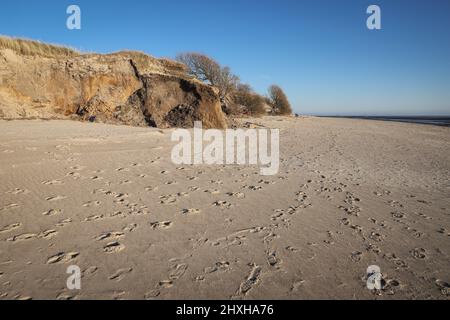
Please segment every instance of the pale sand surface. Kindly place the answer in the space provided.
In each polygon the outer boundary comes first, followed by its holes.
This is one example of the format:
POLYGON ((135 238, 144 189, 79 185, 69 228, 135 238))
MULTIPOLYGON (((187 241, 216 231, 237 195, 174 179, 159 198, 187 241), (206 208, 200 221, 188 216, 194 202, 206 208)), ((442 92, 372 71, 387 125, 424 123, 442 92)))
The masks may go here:
POLYGON ((449 299, 450 273, 450 128, 376 121, 314 118, 266 118, 249 121, 281 129, 281 168, 278 176, 261 176, 257 167, 176 166, 171 163, 171 131, 63 121, 0 121, 0 298, 5 299, 29 298, 122 299, 309 299, 313 298, 386 299, 424 298, 449 299), (377 296, 366 289, 366 268, 371 265, 380 266, 387 288, 377 296), (66 290, 66 267, 78 264, 83 272, 81 291, 66 290))

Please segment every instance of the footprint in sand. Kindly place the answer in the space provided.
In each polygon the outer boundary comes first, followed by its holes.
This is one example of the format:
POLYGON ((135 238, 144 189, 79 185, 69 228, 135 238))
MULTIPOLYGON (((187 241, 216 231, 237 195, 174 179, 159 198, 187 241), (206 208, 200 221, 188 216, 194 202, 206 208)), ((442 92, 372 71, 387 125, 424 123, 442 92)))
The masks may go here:
POLYGON ((419 230, 412 228, 408 226, 405 226, 404 229, 405 230, 409 232, 413 237, 419 239, 425 236, 425 234, 424 233, 419 231, 419 230))
POLYGON ((186 264, 178 264, 173 267, 172 267, 170 272, 169 274, 169 278, 171 281, 175 281, 182 277, 186 271, 188 267, 188 265, 186 264))
POLYGON ((125 246, 116 241, 108 243, 104 248, 103 247, 104 252, 109 253, 117 253, 125 249, 125 246))
POLYGON ((253 265, 250 273, 246 280, 243 281, 240 286, 236 294, 236 296, 240 296, 244 295, 245 296, 254 286, 259 280, 259 278, 262 270, 261 266, 253 265))
POLYGON ((81 174, 80 174, 77 172, 70 172, 66 174, 67 177, 71 177, 76 180, 80 179, 81 178, 81 174))
POLYGON ((290 252, 295 252, 299 251, 299 249, 295 247, 289 246, 288 245, 285 249, 290 252))
POLYGON ((360 261, 363 254, 364 253, 357 251, 353 251, 355 252, 352 252, 350 256, 352 261, 354 262, 358 262, 360 261))
POLYGON ((188 196, 188 193, 184 192, 180 192, 180 193, 168 195, 163 195, 159 197, 161 205, 162 204, 172 204, 178 201, 179 198, 188 196))
POLYGON ((62 293, 60 293, 56 298, 56 300, 60 300, 64 301, 64 300, 68 301, 69 300, 73 300, 77 299, 77 294, 73 294, 64 292, 62 293))
POLYGON ((230 264, 229 262, 225 261, 215 263, 212 267, 207 267, 204 269, 204 273, 207 274, 214 273, 220 271, 225 271, 229 270, 230 264))
POLYGON ((115 201, 116 203, 123 202, 126 200, 124 199, 129 197, 129 195, 125 193, 121 193, 111 192, 109 191, 104 194, 109 195, 110 195, 114 197, 116 199, 115 201))
POLYGON ((426 258, 427 258, 426 251, 425 249, 421 248, 416 248, 410 251, 411 254, 415 259, 422 260, 426 258))
POLYGON ((378 255, 379 254, 381 253, 381 249, 378 246, 373 244, 369 244, 368 246, 367 244, 366 251, 371 252, 372 252, 378 255))
POLYGON ((437 279, 435 282, 436 286, 440 289, 442 294, 446 296, 450 296, 450 284, 440 279, 437 279))
POLYGON ((133 232, 137 227, 138 229, 138 225, 136 223, 132 223, 124 227, 123 228, 122 230, 126 232, 133 232))
POLYGON ((134 270, 131 268, 123 268, 118 270, 108 278, 111 280, 114 280, 118 282, 122 280, 125 276, 126 275, 132 272, 134 270))
POLYGON ((109 213, 108 216, 110 218, 124 218, 126 215, 121 211, 116 211, 112 213, 109 213))
POLYGON ((111 239, 116 240, 120 239, 124 237, 124 233, 122 232, 106 232, 108 233, 104 233, 99 236, 95 238, 95 240, 100 241, 107 239, 111 239))
POLYGON ((9 232, 21 227, 21 223, 12 223, 14 224, 10 224, 0 228, 0 233, 4 233, 9 232))
POLYGON ((82 271, 84 272, 82 272, 83 277, 85 276, 89 276, 93 275, 98 271, 98 267, 96 266, 92 266, 82 271))
POLYGON ((163 195, 159 197, 161 205, 162 204, 172 204, 176 202, 177 202, 177 197, 173 195, 163 195))
POLYGON ((259 180, 258 183, 262 184, 271 185, 269 184, 274 184, 277 182, 265 180, 259 180))
POLYGON ((99 206, 101 205, 101 201, 89 201, 85 203, 84 202, 83 207, 88 207, 99 206))
POLYGON ((98 220, 100 220, 104 219, 104 215, 100 214, 101 215, 93 215, 88 217, 83 221, 87 222, 90 222, 98 220))
POLYGON ((159 281, 158 284, 155 289, 150 291, 145 295, 146 299, 149 299, 154 298, 160 295, 160 290, 163 289, 167 289, 173 287, 175 281, 181 278, 185 273, 188 267, 188 265, 183 263, 179 264, 172 265, 169 271, 169 279, 159 281))
POLYGON ((241 192, 230 192, 226 194, 228 195, 228 196, 237 198, 238 199, 243 199, 245 198, 245 194, 241 192))
POLYGON ((387 253, 389 254, 384 254, 383 257, 384 258, 389 261, 393 262, 397 268, 401 268, 404 269, 408 268, 408 266, 404 261, 399 258, 393 253, 387 253))
POLYGON ((56 226, 61 227, 63 227, 69 224, 70 223, 72 223, 72 219, 71 218, 67 218, 67 219, 62 220, 56 224, 56 226))
POLYGON ((417 215, 426 220, 432 220, 434 219, 422 213, 417 213, 417 215))
POLYGON ((212 190, 207 190, 203 191, 206 193, 210 193, 212 195, 216 195, 220 194, 220 190, 216 189, 212 190))
POLYGON ((395 219, 401 219, 405 217, 405 214, 401 212, 397 211, 393 211, 395 212, 391 212, 392 217, 395 219))
POLYGON ((25 233, 27 234, 23 234, 11 237, 7 239, 7 241, 12 242, 22 241, 27 240, 33 239, 37 237, 37 235, 32 233, 25 233))
POLYGON ((344 218, 340 220, 340 222, 342 225, 347 226, 351 224, 351 220, 348 219, 348 218, 344 218))
POLYGON ((188 209, 184 209, 180 212, 184 215, 191 215, 198 214, 202 211, 200 209, 192 208, 188 209))
POLYGON ((152 290, 151 290, 144 295, 144 299, 149 300, 153 299, 159 296, 160 295, 160 291, 156 289, 152 290))
POLYGON ((23 296, 19 294, 19 295, 14 296, 13 299, 16 300, 24 301, 28 300, 32 300, 32 297, 28 296, 23 296))
POLYGON ((46 263, 49 264, 62 263, 66 263, 70 262, 79 256, 79 252, 72 252, 66 253, 62 252, 50 257, 49 257, 46 263))
POLYGON ((87 167, 83 166, 78 165, 70 167, 71 170, 77 171, 81 171, 85 169, 87 167))
POLYGON ((150 223, 150 227, 155 230, 162 229, 168 229, 174 224, 170 221, 165 221, 163 222, 154 222, 150 223))
POLYGON ((63 200, 67 198, 66 196, 56 195, 58 196, 52 196, 45 198, 45 200, 51 202, 63 200))
POLYGON ((60 209, 50 209, 46 211, 41 214, 45 216, 50 216, 57 215, 62 213, 62 210, 60 209))
POLYGON ((4 193, 9 194, 16 195, 23 194, 27 194, 31 191, 29 191, 25 189, 16 188, 8 191, 4 193))
POLYGON ((173 281, 169 280, 163 280, 158 283, 159 287, 164 288, 169 288, 173 287, 173 281))
POLYGON ((140 163, 131 163, 130 166, 133 167, 141 167, 144 165, 140 163))
POLYGON ((343 206, 339 206, 339 210, 340 209, 346 212, 347 214, 358 217, 360 214, 360 208, 356 206, 345 207, 343 206))
MULTIPOLYGON (((353 224, 352 225, 351 223, 350 228, 361 234, 363 230, 363 228, 361 226, 353 224)), ((381 241, 381 236, 380 238, 378 234, 372 233, 369 237, 374 240, 377 241, 381 241)))
POLYGON ((229 209, 232 205, 232 204, 226 201, 217 201, 212 204, 212 205, 218 207, 222 209, 229 209))
POLYGON ((46 185, 60 185, 64 184, 63 181, 59 180, 45 180, 47 181, 42 181, 41 184, 46 185))
POLYGON ((371 232, 369 236, 369 238, 377 242, 379 242, 383 241, 383 240, 385 236, 379 233, 375 232, 371 232))
POLYGON ((391 207, 396 208, 402 208, 404 207, 403 204, 402 205, 399 201, 395 200, 389 200, 388 203, 391 207))
POLYGON ((55 230, 51 229, 52 230, 48 230, 41 232, 38 236, 38 238, 46 239, 47 240, 51 239, 57 235, 59 233, 55 230))
POLYGON ((299 279, 295 281, 294 282, 291 287, 291 292, 297 292, 302 286, 306 281, 302 279, 299 279))
POLYGON ((274 267, 278 265, 280 261, 278 258, 277 258, 275 250, 267 255, 267 259, 268 263, 271 267, 274 267))
POLYGON ((4 211, 17 208, 21 206, 20 205, 15 203, 10 203, 12 204, 9 204, 1 208, 0 211, 4 211))

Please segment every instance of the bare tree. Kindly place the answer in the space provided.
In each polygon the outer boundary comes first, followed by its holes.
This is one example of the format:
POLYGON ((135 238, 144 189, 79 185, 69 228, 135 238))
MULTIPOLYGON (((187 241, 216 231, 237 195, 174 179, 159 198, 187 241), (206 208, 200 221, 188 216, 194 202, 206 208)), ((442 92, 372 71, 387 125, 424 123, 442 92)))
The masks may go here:
POLYGON ((231 72, 230 67, 223 67, 213 59, 205 55, 198 53, 182 53, 177 56, 176 60, 185 64, 188 68, 188 73, 198 79, 218 88, 222 99, 228 96, 235 88, 239 82, 239 78, 231 72))
POLYGON ((269 98, 271 102, 271 104, 273 108, 277 114, 285 115, 292 114, 292 109, 288 99, 281 87, 280 87, 276 85, 272 85, 269 89, 269 98))
POLYGON ((212 84, 217 81, 221 68, 219 64, 214 60, 210 58, 205 55, 197 53, 180 53, 176 58, 176 60, 184 64, 188 67, 188 73, 192 76, 202 81, 212 84))
POLYGON ((240 80, 238 76, 234 75, 231 71, 229 67, 226 67, 222 68, 219 74, 218 80, 215 85, 216 86, 218 87, 220 91, 220 95, 222 99, 227 97, 229 95, 235 90, 237 85, 238 85, 240 80))

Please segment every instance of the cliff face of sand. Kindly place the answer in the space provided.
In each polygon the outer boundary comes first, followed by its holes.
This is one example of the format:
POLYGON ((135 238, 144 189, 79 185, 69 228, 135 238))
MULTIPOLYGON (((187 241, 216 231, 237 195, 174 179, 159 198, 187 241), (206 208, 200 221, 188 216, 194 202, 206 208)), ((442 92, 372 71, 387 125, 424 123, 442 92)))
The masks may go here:
POLYGON ((137 126, 153 126, 164 128, 176 126, 189 127, 197 120, 203 121, 204 128, 226 128, 226 122, 216 89, 186 76, 184 65, 165 59, 157 59, 139 52, 122 52, 108 55, 90 54, 57 57, 23 53, 17 50, 0 47, 0 118, 9 119, 50 118, 65 119, 69 118, 137 126))

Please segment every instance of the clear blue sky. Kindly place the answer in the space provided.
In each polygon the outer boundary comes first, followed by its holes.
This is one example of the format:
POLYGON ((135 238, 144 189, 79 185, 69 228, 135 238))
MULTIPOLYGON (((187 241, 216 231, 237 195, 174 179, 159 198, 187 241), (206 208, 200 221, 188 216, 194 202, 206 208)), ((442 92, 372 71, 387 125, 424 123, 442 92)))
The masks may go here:
POLYGON ((389 114, 406 115, 450 115, 450 0, 263 0, 116 0, 56 0, 50 1, 2 0, 0 4, 0 34, 24 37, 68 45, 87 51, 108 52, 129 49, 141 50, 158 57, 173 57, 181 51, 199 51, 215 57, 222 64, 230 66, 234 72, 263 94, 271 83, 277 83, 285 89, 296 112, 310 114, 346 114, 369 115, 389 114), (78 4, 82 11, 82 31, 70 31, 66 29, 66 9, 69 4, 78 4), (366 9, 371 4, 380 5, 382 12, 382 31, 371 31, 366 28, 366 9))

